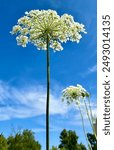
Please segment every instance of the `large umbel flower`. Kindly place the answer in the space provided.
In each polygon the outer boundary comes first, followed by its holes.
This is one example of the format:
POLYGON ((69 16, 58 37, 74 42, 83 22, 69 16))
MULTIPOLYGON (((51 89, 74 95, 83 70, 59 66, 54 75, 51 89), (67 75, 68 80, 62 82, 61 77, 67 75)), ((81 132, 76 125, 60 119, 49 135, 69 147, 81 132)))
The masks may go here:
POLYGON ((16 40, 17 40, 17 44, 23 46, 21 47, 26 47, 27 43, 29 42, 33 44, 37 47, 38 50, 43 49, 41 50, 46 50, 47 40, 47 35, 49 38, 49 47, 53 49, 54 51, 58 51, 63 50, 61 43, 69 41, 77 42, 78 43, 82 37, 81 34, 81 32, 86 33, 84 27, 84 25, 74 21, 74 20, 73 16, 66 14, 59 16, 56 11, 52 10, 32 10, 29 12, 25 12, 25 16, 24 16, 18 20, 17 25, 13 26, 11 33, 17 35, 16 40))

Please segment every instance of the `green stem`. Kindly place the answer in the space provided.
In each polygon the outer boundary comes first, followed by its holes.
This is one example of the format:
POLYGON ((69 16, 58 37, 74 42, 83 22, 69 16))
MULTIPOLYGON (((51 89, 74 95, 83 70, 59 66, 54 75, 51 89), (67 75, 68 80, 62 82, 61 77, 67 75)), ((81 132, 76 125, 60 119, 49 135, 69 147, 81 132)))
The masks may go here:
POLYGON ((50 92, 50 61, 49 46, 49 37, 47 34, 47 94, 46 109, 46 150, 49 150, 49 106, 50 92))
MULTIPOLYGON (((88 98, 88 100, 90 112, 92 123, 93 126, 93 120, 92 109, 90 103, 90 98, 88 98)), ((97 138, 94 126, 93 127, 93 131, 96 138, 97 140, 97 138)))
POLYGON ((93 131, 94 132, 92 120, 92 118, 90 118, 90 116, 87 105, 85 99, 84 102, 86 111, 90 124, 93 131))
POLYGON ((84 122, 84 120, 81 109, 79 103, 78 106, 80 112, 82 123, 82 125, 84 133, 86 140, 86 141, 88 145, 88 149, 91 150, 92 150, 91 146, 88 140, 86 133, 84 122))

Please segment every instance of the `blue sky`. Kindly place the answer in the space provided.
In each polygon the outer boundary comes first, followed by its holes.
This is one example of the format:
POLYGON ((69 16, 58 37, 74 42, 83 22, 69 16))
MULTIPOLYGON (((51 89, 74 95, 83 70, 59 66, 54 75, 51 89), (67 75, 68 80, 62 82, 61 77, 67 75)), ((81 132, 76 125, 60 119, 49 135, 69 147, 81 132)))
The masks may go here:
MULTIPOLYGON (((39 0, 30 0, 32 1, 24 0, 25 1, 14 0, 10 1, 6 0, 0 0, 0 21, 1 19, 0 28, 0 132, 4 133, 7 136, 16 130, 28 128, 31 129, 35 132, 35 136, 39 141, 42 145, 42 150, 45 150, 45 107, 46 85, 46 55, 45 51, 38 51, 34 46, 29 44, 26 48, 22 48, 21 46, 17 46, 15 36, 11 36, 10 32, 12 28, 12 26, 16 24, 18 19, 23 16, 25 11, 29 11, 33 9, 52 9, 57 11, 59 15, 66 13, 73 15, 75 20, 76 21, 84 24, 87 32, 87 34, 83 36, 79 44, 75 43, 68 42, 67 44, 63 44, 64 50, 60 52, 54 53, 51 49, 51 89, 50 124, 50 145, 59 145, 59 135, 63 128, 75 130, 79 136, 79 141, 85 143, 84 135, 83 135, 80 117, 77 108, 73 106, 68 107, 66 104, 61 102, 61 91, 66 87, 70 85, 74 85, 79 84, 83 85, 91 94, 92 106, 94 112, 96 112, 96 97, 97 79, 96 75, 97 65, 96 59, 97 53, 96 49, 97 45, 96 41, 97 35, 96 31, 97 29, 96 24, 97 20, 96 15, 96 0, 39 0)), ((86 127, 87 131, 90 131, 90 126, 86 120, 86 127)))

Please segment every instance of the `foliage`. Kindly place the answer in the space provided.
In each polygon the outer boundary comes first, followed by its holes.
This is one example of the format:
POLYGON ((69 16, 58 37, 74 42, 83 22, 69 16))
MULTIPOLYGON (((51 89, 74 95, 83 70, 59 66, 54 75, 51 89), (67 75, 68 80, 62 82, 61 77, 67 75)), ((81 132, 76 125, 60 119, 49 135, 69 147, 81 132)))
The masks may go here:
POLYGON ((75 131, 70 131, 72 130, 67 131, 65 128, 61 133, 60 136, 60 140, 61 144, 59 146, 60 149, 64 148, 66 150, 86 150, 86 147, 82 144, 78 144, 78 136, 77 136, 75 131))
MULTIPOLYGON (((14 135, 11 135, 6 139, 1 133, 0 138, 0 150, 41 150, 41 144, 40 146, 39 142, 35 141, 34 135, 32 131, 28 130, 23 130, 23 133, 19 132, 14 135)), ((52 146, 53 147, 49 150, 86 150, 86 148, 82 143, 78 144, 78 137, 75 132, 76 131, 69 130, 68 132, 65 128, 64 131, 63 129, 60 135, 60 142, 61 142, 59 146, 58 147, 52 146)), ((95 149, 94 149, 92 150, 97 150, 95 149)))
POLYGON ((9 136, 7 140, 9 148, 8 146, 8 150, 21 150, 19 149, 24 150, 41 150, 41 145, 36 141, 35 140, 34 136, 32 131, 28 130, 25 130, 21 133, 16 133, 16 135, 14 136, 9 136))
POLYGON ((58 150, 58 148, 54 146, 52 146, 51 150, 58 150))
POLYGON ((0 150, 8 150, 8 147, 6 138, 1 134, 0 135, 0 150))
POLYGON ((92 150, 97 150, 97 141, 94 134, 92 134, 88 133, 87 136, 92 148, 92 150))
POLYGON ((13 135, 10 136, 6 139, 1 133, 0 138, 0 150, 41 150, 41 145, 36 141, 35 140, 34 136, 32 131, 28 130, 25 130, 21 133, 16 133, 13 137, 13 135))

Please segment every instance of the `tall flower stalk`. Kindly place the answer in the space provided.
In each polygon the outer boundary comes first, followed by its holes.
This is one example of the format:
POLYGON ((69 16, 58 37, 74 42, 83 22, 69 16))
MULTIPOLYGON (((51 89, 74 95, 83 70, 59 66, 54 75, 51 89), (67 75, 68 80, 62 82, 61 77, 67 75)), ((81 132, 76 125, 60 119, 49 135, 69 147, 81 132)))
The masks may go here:
POLYGON ((80 114, 82 122, 83 131, 85 136, 86 141, 88 145, 89 150, 93 150, 92 149, 88 140, 86 133, 84 121, 83 115, 79 104, 77 104, 77 105, 79 109, 80 114))
POLYGON ((29 12, 25 12, 25 16, 24 16, 19 19, 18 20, 17 25, 13 26, 11 33, 11 34, 15 34, 17 35, 16 39, 17 41, 17 45, 21 45, 22 47, 26 47, 27 44, 30 43, 37 47, 38 50, 46 50, 47 52, 47 90, 46 109, 46 150, 49 150, 49 114, 50 88, 50 48, 54 50, 55 51, 59 51, 63 50, 63 48, 61 44, 64 42, 65 43, 68 41, 77 42, 78 44, 81 38, 82 38, 81 33, 86 33, 85 30, 84 25, 74 21, 74 20, 73 16, 66 14, 61 15, 63 16, 59 16, 56 11, 52 10, 32 10, 29 12))
POLYGON ((47 140, 46 145, 46 149, 49 149, 49 107, 50 93, 50 57, 49 44, 49 37, 47 34, 47 95, 46 108, 46 138, 47 140))
POLYGON ((90 103, 90 98, 89 100, 90 94, 80 85, 76 85, 78 86, 70 86, 63 90, 62 95, 63 93, 62 97, 63 95, 62 99, 63 101, 66 100, 67 102, 67 104, 75 103, 78 106, 82 122, 82 125, 85 137, 88 145, 88 149, 92 150, 92 148, 88 140, 86 133, 84 122, 84 120, 81 108, 80 106, 84 103, 86 114, 87 112, 87 116, 93 131, 94 135, 96 136, 94 128, 93 121, 92 111, 90 103), (89 103, 88 106, 89 104, 89 109, 86 102, 87 98, 89 103))
POLYGON ((95 131, 93 119, 92 110, 90 102, 90 97, 86 98, 88 99, 88 105, 90 106, 87 106, 87 104, 85 100, 84 99, 85 108, 88 118, 89 121, 94 134, 96 139, 97 139, 96 132, 95 131), (88 107, 89 107, 89 108, 88 109, 88 107))

